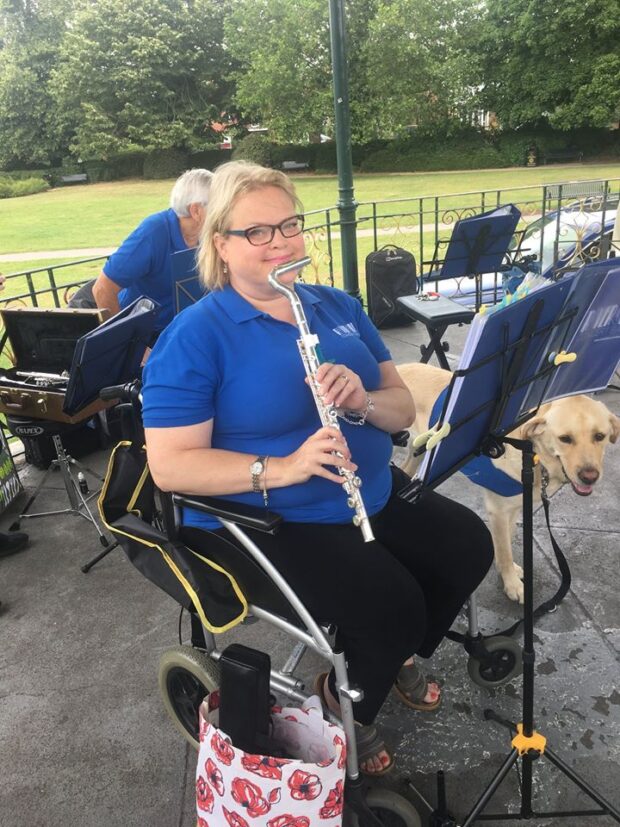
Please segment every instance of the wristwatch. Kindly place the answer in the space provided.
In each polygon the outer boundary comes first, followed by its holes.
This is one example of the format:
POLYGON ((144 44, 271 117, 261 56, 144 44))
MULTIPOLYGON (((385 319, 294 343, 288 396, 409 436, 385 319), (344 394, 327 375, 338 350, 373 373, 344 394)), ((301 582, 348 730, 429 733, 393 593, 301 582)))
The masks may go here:
POLYGON ((261 493, 262 489, 260 483, 260 476, 263 472, 265 467, 265 456, 260 456, 255 459, 250 466, 250 471, 252 483, 252 490, 256 493, 261 493))

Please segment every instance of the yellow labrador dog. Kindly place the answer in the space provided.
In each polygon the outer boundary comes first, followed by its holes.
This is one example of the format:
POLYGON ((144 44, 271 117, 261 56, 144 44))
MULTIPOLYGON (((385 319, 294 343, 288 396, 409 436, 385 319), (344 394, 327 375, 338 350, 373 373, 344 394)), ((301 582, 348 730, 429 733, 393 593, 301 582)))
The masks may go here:
MULTIPOLYGON (((516 438, 531 440, 540 461, 536 468, 534 492, 535 502, 540 502, 541 482, 541 464, 549 475, 548 494, 551 495, 568 482, 576 494, 585 497, 591 494, 596 483, 601 479, 604 452, 608 442, 615 443, 620 433, 620 420, 602 402, 580 395, 554 401, 541 406, 536 416, 510 434, 516 438)), ((505 592, 510 599, 523 602, 522 568, 513 562, 512 537, 521 506, 521 496, 502 496, 484 488, 484 500, 494 544, 496 566, 502 578, 505 592)), ((417 434, 428 430, 433 405, 440 393, 450 382, 451 372, 423 363, 410 363, 398 367, 399 372, 412 394, 416 405, 416 420, 412 430, 417 434)), ((507 445, 505 454, 492 463, 518 482, 521 476, 521 456, 519 450, 507 445)), ((421 459, 414 457, 410 439, 408 455, 402 468, 412 477, 421 459)))

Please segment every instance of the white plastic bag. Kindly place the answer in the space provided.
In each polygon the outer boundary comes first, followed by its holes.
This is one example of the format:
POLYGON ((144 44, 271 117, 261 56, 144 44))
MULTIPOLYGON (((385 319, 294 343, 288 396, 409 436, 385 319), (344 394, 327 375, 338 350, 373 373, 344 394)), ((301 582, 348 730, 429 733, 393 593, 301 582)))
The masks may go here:
POLYGON ((205 701, 200 710, 200 746, 196 775, 197 827, 327 827, 341 827, 346 756, 346 746, 342 729, 324 720, 319 699, 313 695, 301 708, 272 708, 273 740, 293 759, 250 754, 234 747, 227 735, 208 720, 209 712, 205 701))

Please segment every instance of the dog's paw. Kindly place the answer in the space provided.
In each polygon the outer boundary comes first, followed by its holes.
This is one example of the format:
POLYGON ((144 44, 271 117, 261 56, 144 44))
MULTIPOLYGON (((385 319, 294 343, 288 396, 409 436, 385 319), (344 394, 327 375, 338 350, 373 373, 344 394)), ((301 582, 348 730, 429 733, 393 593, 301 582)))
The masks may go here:
POLYGON ((514 563, 511 572, 502 575, 504 590, 510 600, 517 601, 521 604, 524 602, 524 588, 522 580, 523 571, 521 567, 514 563))

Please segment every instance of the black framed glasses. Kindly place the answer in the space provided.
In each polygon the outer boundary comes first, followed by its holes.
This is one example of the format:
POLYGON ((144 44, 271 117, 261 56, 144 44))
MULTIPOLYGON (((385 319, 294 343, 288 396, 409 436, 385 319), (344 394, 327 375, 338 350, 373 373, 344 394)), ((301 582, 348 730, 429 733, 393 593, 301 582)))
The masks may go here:
POLYGON ((241 237, 245 237, 252 246, 260 246, 268 244, 273 240, 276 230, 279 230, 282 236, 286 238, 294 237, 302 233, 304 228, 304 215, 296 215, 288 218, 276 225, 256 225, 244 230, 227 230, 224 234, 241 237))

